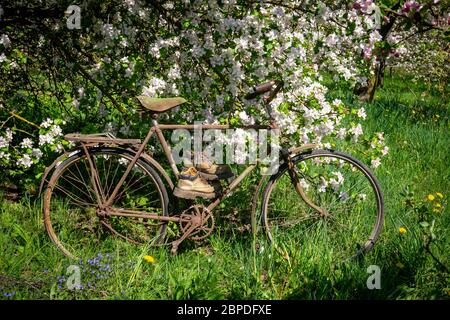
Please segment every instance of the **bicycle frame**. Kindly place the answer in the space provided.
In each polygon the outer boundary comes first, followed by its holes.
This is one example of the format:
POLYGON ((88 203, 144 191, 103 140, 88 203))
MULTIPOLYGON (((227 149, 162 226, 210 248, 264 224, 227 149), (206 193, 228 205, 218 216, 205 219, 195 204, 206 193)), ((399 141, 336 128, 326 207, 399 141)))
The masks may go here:
MULTIPOLYGON (((260 129, 273 130, 278 128, 273 122, 269 125, 253 125, 233 127, 229 125, 205 124, 184 125, 172 124, 159 124, 157 121, 157 114, 153 114, 151 128, 142 142, 137 139, 119 139, 111 137, 106 138, 100 135, 87 136, 82 139, 72 138, 74 140, 81 141, 83 151, 87 156, 89 165, 92 173, 91 178, 91 183, 96 194, 99 209, 109 215, 125 216, 139 218, 153 219, 167 222, 171 221, 176 222, 182 221, 181 217, 173 216, 163 216, 148 212, 113 208, 111 206, 125 180, 140 157, 153 160, 145 151, 145 148, 154 134, 161 146, 168 162, 175 175, 176 179, 178 180, 179 171, 174 160, 171 149, 163 134, 163 130, 170 130, 185 129, 189 130, 204 129, 214 129, 219 130, 234 129, 238 128, 243 129, 260 129), (99 183, 100 179, 95 164, 92 160, 88 149, 98 143, 121 144, 133 145, 136 151, 127 168, 108 199, 104 193, 99 183)), ((205 208, 210 212, 235 190, 239 185, 257 166, 256 164, 251 164, 223 190, 220 196, 215 199, 205 208)), ((285 161, 289 164, 290 160, 292 154, 297 154, 303 151, 317 147, 315 144, 307 144, 300 147, 294 148, 287 150, 282 148, 281 153, 285 161)), ((316 206, 306 197, 300 184, 299 184, 294 170, 290 170, 294 185, 297 191, 307 204, 318 211, 319 213, 324 214, 320 208, 316 206)), ((252 202, 252 227, 256 228, 256 209, 257 195, 267 179, 261 179, 252 202)), ((168 175, 160 166, 159 171, 168 175)), ((56 164, 53 164, 50 169, 56 164)), ((154 162, 159 165, 155 160, 154 162)))
MULTIPOLYGON (((145 148, 154 133, 161 145, 167 160, 177 179, 178 177, 179 171, 174 160, 171 149, 163 134, 163 130, 170 130, 185 129, 189 130, 206 129, 213 129, 222 130, 231 129, 232 127, 228 125, 212 125, 208 124, 202 125, 196 125, 160 124, 156 121, 156 116, 153 116, 152 125, 144 140, 138 147, 136 154, 130 162, 126 170, 108 199, 106 199, 102 206, 107 207, 111 206, 121 187, 127 176, 137 161, 145 152, 145 148)), ((237 187, 240 183, 256 166, 254 164, 248 166, 238 177, 234 179, 225 191, 213 202, 207 207, 208 210, 212 210, 237 187)), ((266 129, 270 130, 274 128, 270 126, 257 125, 256 125, 238 127, 244 129, 266 129)), ((92 177, 93 181, 98 181, 97 171, 91 160, 89 163, 94 177, 92 177)), ((100 191, 97 195, 101 198, 102 195, 100 191)), ((88 154, 87 148, 84 148, 84 152, 88 154)), ((165 220, 164 216, 160 218, 165 220)))
MULTIPOLYGON (((186 129, 190 130, 201 129, 213 129, 224 130, 233 128, 250 129, 266 129, 271 130, 279 128, 273 119, 270 120, 270 125, 254 125, 235 127, 228 125, 203 124, 197 125, 159 124, 157 121, 157 113, 151 111, 152 125, 144 140, 140 144, 140 140, 132 139, 118 139, 114 137, 90 136, 79 139, 72 137, 74 141, 78 141, 82 143, 82 148, 88 159, 88 161, 92 174, 90 179, 97 197, 98 207, 103 211, 111 206, 125 180, 135 164, 140 157, 151 158, 149 155, 145 153, 145 148, 154 134, 156 134, 158 140, 162 147, 169 164, 178 181, 179 171, 174 161, 170 147, 164 137, 162 131, 167 130, 186 129), (102 189, 97 171, 89 153, 89 146, 97 143, 124 144, 133 145, 137 150, 120 180, 109 197, 107 198, 102 189)), ((237 187, 240 183, 257 165, 250 165, 232 182, 221 196, 208 206, 209 211, 213 209, 237 187)), ((281 89, 284 83, 283 81, 272 81, 270 85, 276 84, 276 86, 264 100, 269 116, 272 111, 269 103, 281 89)), ((44 174, 42 181, 44 181, 50 170, 56 166, 54 162, 44 174)), ((270 87, 264 84, 265 90, 270 87)), ((258 88, 255 87, 255 93, 258 88)), ((40 184, 42 189, 43 183, 40 184)), ((161 216, 156 219, 161 219, 161 216)))
MULTIPOLYGON (((85 136, 75 135, 69 135, 70 140, 81 142, 81 148, 86 155, 91 172, 90 180, 97 198, 97 210, 99 215, 121 216, 133 218, 153 219, 165 222, 186 222, 191 224, 188 230, 177 242, 176 246, 188 236, 199 224, 179 215, 164 216, 149 212, 117 208, 113 208, 112 205, 127 177, 140 157, 147 161, 151 161, 170 183, 170 187, 174 187, 166 171, 149 155, 144 151, 154 133, 161 146, 168 162, 178 182, 179 171, 174 160, 171 149, 164 136, 163 131, 180 129, 195 130, 211 129, 215 130, 240 129, 254 129, 277 130, 278 126, 274 120, 270 118, 270 125, 253 125, 233 127, 229 125, 207 124, 182 125, 174 124, 159 124, 157 120, 157 113, 151 112, 151 126, 146 136, 142 142, 138 139, 118 139, 108 134, 89 135, 85 136), (89 152, 89 148, 99 143, 103 143, 115 145, 133 145, 133 155, 124 173, 109 196, 102 189, 97 168, 89 152)), ((299 182, 297 174, 293 168, 292 155, 318 146, 314 144, 308 144, 298 148, 290 149, 281 148, 282 159, 288 164, 289 174, 297 192, 310 207, 314 209, 322 215, 326 215, 325 211, 318 207, 307 198, 299 182)), ((249 164, 243 172, 232 181, 218 197, 205 207, 208 216, 224 199, 228 197, 251 172, 256 168, 258 164, 249 164)), ((262 178, 258 186, 252 204, 252 229, 256 232, 256 214, 258 195, 267 179, 262 178)), ((269 104, 282 84, 278 84, 277 88, 265 100, 270 115, 271 111, 269 104)), ((55 162, 44 175, 43 181, 50 170, 56 166, 55 162)))

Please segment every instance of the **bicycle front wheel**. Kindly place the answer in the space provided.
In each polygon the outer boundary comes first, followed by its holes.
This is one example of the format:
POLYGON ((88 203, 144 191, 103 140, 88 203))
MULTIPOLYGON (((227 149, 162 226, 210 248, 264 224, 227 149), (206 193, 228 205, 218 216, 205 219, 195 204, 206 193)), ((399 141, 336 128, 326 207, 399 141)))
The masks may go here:
MULTIPOLYGON (((81 151, 68 158, 58 166, 49 181, 44 200, 44 224, 51 239, 66 256, 73 258, 79 258, 85 255, 89 248, 104 251, 112 250, 114 240, 106 236, 110 233, 135 244, 157 244, 161 242, 165 234, 167 223, 159 220, 133 217, 129 216, 110 216, 102 207, 99 202, 99 198, 109 198, 134 156, 124 150, 116 148, 96 148, 89 151, 91 159, 99 180, 95 189, 92 180, 93 173, 87 156, 81 151)), ((168 216, 168 199, 167 192, 159 176, 151 166, 141 159, 138 160, 126 178, 112 204, 111 208, 153 213, 162 216, 168 216)))
POLYGON ((384 215, 383 202, 383 197, 377 180, 367 167, 359 161, 350 156, 340 152, 323 150, 316 150, 293 157, 292 174, 286 164, 271 178, 263 194, 262 217, 262 222, 268 237, 271 242, 284 252, 289 252, 293 255, 302 255, 311 256, 319 254, 324 258, 328 258, 332 261, 342 261, 359 255, 371 249, 377 239, 381 229, 384 215))

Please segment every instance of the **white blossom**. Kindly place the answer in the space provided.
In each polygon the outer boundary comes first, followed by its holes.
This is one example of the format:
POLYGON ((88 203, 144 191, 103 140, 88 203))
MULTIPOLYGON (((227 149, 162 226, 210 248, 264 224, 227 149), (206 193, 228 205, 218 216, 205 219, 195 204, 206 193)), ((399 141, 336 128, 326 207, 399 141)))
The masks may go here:
POLYGON ((250 118, 246 112, 245 111, 241 111, 240 113, 239 111, 239 117, 244 123, 248 123, 250 119, 250 118))
POLYGON ((35 158, 40 159, 42 157, 43 153, 40 149, 36 148, 33 148, 32 150, 32 154, 35 158))
POLYGON ((30 138, 26 138, 20 143, 22 149, 23 148, 32 148, 33 144, 33 142, 30 138))
POLYGON ((49 128, 53 123, 53 120, 49 118, 46 119, 46 120, 41 123, 41 127, 45 128, 49 128))
POLYGON ((360 108, 359 110, 358 108, 357 115, 360 118, 366 119, 367 116, 364 108, 360 108))
POLYGON ((381 159, 379 158, 377 158, 371 161, 371 165, 373 168, 377 168, 381 163, 381 159))
POLYGON ((132 72, 133 70, 129 67, 127 68, 126 68, 124 76, 127 78, 130 78, 132 76, 132 72))
POLYGON ((1 44, 6 48, 8 48, 10 46, 11 42, 8 36, 9 35, 4 34, 0 36, 0 44, 1 44))
POLYGON ((58 143, 56 146, 56 152, 60 153, 64 151, 64 149, 61 143, 58 143))
POLYGON ((9 128, 7 128, 6 131, 6 140, 9 142, 11 142, 13 138, 13 131, 9 128))
POLYGON ((9 146, 9 142, 5 137, 1 136, 0 137, 0 148, 4 148, 9 146))
POLYGON ((377 137, 380 141, 384 141, 384 132, 379 132, 375 135, 377 135, 377 137))
POLYGON ((363 134, 363 132, 361 124, 357 124, 359 125, 354 126, 349 130, 353 135, 354 141, 357 141, 359 136, 363 134))
POLYGON ((48 133, 39 136, 39 146, 42 146, 46 144, 53 144, 54 140, 54 137, 50 134, 52 133, 48 133))
POLYGON ((22 158, 18 159, 16 163, 18 166, 22 166, 26 168, 30 168, 33 163, 33 162, 29 154, 24 154, 22 158))
POLYGON ((181 76, 180 70, 178 65, 175 65, 169 70, 168 74, 168 78, 172 80, 175 80, 180 78, 181 76))
POLYGON ((345 128, 340 128, 337 132, 336 134, 339 139, 344 139, 346 137, 347 133, 347 129, 345 128))
POLYGON ((60 126, 56 125, 54 125, 51 130, 50 133, 55 137, 60 136, 62 134, 62 130, 60 126))
POLYGON ((310 184, 308 184, 308 182, 303 178, 299 180, 300 186, 306 191, 308 191, 310 188, 310 184))
POLYGON ((10 155, 7 153, 3 151, 0 151, 0 159, 10 160, 9 159, 10 155))
POLYGON ((335 177, 330 179, 329 183, 333 189, 333 190, 337 191, 344 181, 344 179, 343 175, 339 172, 332 172, 332 173, 335 177))
POLYGON ((153 97, 158 95, 163 91, 166 86, 166 82, 160 78, 154 77, 150 80, 149 85, 143 88, 143 93, 141 94, 148 96, 153 97))
POLYGON ((317 190, 320 193, 324 193, 326 192, 326 188, 327 188, 329 184, 323 176, 321 176, 320 179, 320 183, 317 190))

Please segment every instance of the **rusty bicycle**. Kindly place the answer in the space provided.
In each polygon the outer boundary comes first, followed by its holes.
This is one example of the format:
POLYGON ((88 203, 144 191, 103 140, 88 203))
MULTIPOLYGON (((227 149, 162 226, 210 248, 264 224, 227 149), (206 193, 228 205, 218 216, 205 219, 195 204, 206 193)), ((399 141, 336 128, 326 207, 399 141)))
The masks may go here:
MULTIPOLYGON (((223 188, 214 199, 202 204, 194 202, 184 208, 177 208, 172 204, 178 201, 173 194, 179 172, 163 130, 185 129, 193 130, 196 125, 158 124, 158 115, 185 102, 184 98, 152 98, 139 96, 138 99, 151 117, 151 128, 144 139, 120 139, 108 134, 68 134, 65 138, 78 144, 75 149, 62 155, 46 170, 42 179, 41 190, 45 190, 43 201, 44 224, 51 239, 64 255, 73 258, 79 258, 84 247, 98 245, 112 234, 136 244, 170 245, 172 253, 176 253, 179 246, 184 239, 202 240, 211 234, 214 228, 214 209, 238 187, 245 177, 259 165, 250 163, 235 179, 221 182, 223 188), (146 149, 153 135, 160 144, 170 169, 166 170, 146 149)), ((292 247, 300 250, 308 247, 308 243, 320 243, 339 260, 357 256, 373 248, 382 227, 384 215, 383 195, 376 178, 364 164, 351 156, 337 151, 319 149, 317 145, 308 144, 292 148, 282 147, 280 151, 280 166, 274 174, 261 177, 251 202, 252 226, 254 233, 261 228, 266 233, 268 240, 278 248, 292 247)), ((274 80, 253 88, 246 98, 251 99, 264 94, 263 101, 271 116, 270 103, 283 86, 282 80, 274 80)), ((241 129, 262 128, 272 130, 278 127, 272 118, 269 125, 242 126, 241 129)), ((229 129, 229 125, 203 124, 202 129, 229 129)))

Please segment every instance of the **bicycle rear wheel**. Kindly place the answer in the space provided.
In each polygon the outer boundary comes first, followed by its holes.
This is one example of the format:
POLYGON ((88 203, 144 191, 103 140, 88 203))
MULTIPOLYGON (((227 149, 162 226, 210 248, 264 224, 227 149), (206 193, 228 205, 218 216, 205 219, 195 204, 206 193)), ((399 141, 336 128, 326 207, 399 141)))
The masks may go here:
MULTIPOLYGON (((98 195, 91 182, 92 171, 87 157, 83 152, 79 152, 67 159, 57 167, 49 181, 44 200, 44 223, 50 238, 65 255, 72 258, 79 258, 86 251, 86 246, 94 247, 98 250, 108 251, 111 239, 106 236, 110 233, 136 244, 158 244, 164 239, 167 223, 153 219, 148 219, 125 216, 111 216, 105 213, 99 206, 98 195)), ((141 159, 138 159, 115 198, 112 208, 151 212, 163 216, 168 216, 168 197, 167 192, 159 176, 154 169, 141 159)), ((99 186, 106 199, 109 197, 134 156, 122 149, 112 148, 96 148, 90 150, 90 155, 99 177, 99 186)))
POLYGON ((346 154, 334 151, 316 150, 293 157, 294 168, 301 190, 297 191, 289 173, 288 165, 284 164, 276 174, 272 176, 263 194, 262 209, 262 222, 269 239, 278 248, 296 255, 313 255, 320 252, 323 257, 327 257, 333 261, 342 261, 359 255, 370 250, 376 241, 381 230, 384 215, 383 198, 379 185, 376 179, 367 167, 359 161, 346 154))

